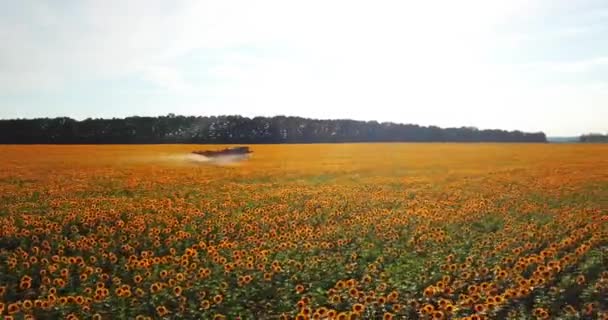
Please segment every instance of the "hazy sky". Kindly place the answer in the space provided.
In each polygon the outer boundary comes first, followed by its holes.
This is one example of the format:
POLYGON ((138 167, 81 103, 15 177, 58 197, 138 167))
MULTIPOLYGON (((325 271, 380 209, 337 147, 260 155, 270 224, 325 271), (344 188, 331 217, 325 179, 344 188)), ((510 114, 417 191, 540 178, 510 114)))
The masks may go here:
POLYGON ((576 135, 582 132, 608 132, 608 0, 445 0, 407 1, 306 0, 302 1, 276 0, 155 1, 151 0, 50 0, 46 1, 0 0, 0 118, 69 116, 74 118, 174 114, 197 115, 239 114, 248 116, 281 114, 320 118, 345 118, 454 126, 471 126, 545 132, 549 135, 576 135))

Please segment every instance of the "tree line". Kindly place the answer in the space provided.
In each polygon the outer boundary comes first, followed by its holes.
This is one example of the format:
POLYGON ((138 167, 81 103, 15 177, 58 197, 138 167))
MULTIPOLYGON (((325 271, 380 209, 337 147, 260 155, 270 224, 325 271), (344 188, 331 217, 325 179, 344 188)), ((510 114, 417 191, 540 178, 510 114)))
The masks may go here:
POLYGON ((584 134, 579 137, 579 142, 586 143, 608 143, 608 134, 605 135, 597 133, 592 133, 588 134, 584 134))
POLYGON ((249 118, 240 116, 178 116, 171 114, 166 116, 152 117, 135 117, 104 119, 87 119, 79 121, 67 117, 27 119, 0 120, 0 144, 115 144, 184 143, 210 144, 303 143, 376 142, 546 142, 546 136, 543 132, 527 133, 519 131, 489 130, 479 130, 473 127, 445 128, 386 122, 345 120, 324 120, 282 116, 249 118))

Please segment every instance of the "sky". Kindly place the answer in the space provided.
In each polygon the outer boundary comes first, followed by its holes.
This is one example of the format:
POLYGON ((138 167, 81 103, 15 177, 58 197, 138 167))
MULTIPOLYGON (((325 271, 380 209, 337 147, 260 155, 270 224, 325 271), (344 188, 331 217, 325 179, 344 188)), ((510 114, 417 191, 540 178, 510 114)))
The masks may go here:
POLYGON ((292 0, 46 0, 0 0, 0 118, 23 118, 68 116, 77 119, 176 114, 185 115, 213 115, 236 114, 247 116, 293 115, 326 119, 345 118, 455 127, 465 126, 544 132, 550 136, 568 136, 591 132, 608 133, 608 0, 428 0, 424 1, 292 0))

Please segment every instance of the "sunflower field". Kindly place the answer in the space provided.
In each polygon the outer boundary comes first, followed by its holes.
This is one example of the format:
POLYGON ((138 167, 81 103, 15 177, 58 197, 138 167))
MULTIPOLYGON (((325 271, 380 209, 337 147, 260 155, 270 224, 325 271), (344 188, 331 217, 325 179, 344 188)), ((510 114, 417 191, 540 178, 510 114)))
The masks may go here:
POLYGON ((216 164, 194 161, 186 156, 190 151, 224 146, 161 145, 73 146, 0 146, 0 319, 478 319, 608 319, 608 145, 569 144, 314 144, 310 145, 252 145, 253 157, 243 162, 216 164))

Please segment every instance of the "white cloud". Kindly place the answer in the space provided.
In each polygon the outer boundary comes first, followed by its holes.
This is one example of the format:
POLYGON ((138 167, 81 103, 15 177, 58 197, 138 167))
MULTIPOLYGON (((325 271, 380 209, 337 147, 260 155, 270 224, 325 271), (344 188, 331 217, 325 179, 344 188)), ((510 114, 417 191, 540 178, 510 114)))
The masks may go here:
POLYGON ((595 69, 600 67, 604 67, 608 66, 608 56, 575 61, 557 62, 542 62, 533 64, 529 66, 531 69, 544 70, 552 72, 569 73, 578 73, 591 71, 595 69))
POLYGON ((83 1, 74 3, 75 7, 67 8, 62 4, 24 0, 20 5, 6 3, 1 6, 15 6, 19 8, 12 19, 1 21, 3 48, 0 58, 8 67, 3 74, 5 91, 10 85, 11 79, 24 77, 19 89, 30 83, 30 89, 37 89, 40 85, 30 74, 39 74, 41 80, 59 85, 71 80, 94 76, 109 77, 136 72, 149 65, 167 65, 181 55, 198 48, 227 48, 246 45, 261 47, 268 45, 286 46, 324 56, 354 55, 364 59, 371 58, 380 51, 390 51, 394 54, 425 55, 434 50, 443 50, 460 44, 470 46, 475 44, 471 35, 486 32, 479 26, 495 23, 505 10, 517 7, 513 5, 488 5, 486 1, 461 1, 457 4, 446 1, 414 2, 390 1, 369 2, 359 1, 321 1, 293 2, 273 0, 269 1, 178 1, 174 2, 137 0, 131 1, 83 1), (447 32, 453 36, 442 37, 447 32))
POLYGON ((174 68, 163 66, 147 66, 142 69, 141 72, 144 78, 148 81, 156 85, 161 89, 167 90, 169 93, 185 95, 191 95, 196 93, 196 89, 191 84, 184 80, 181 74, 174 68))

